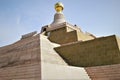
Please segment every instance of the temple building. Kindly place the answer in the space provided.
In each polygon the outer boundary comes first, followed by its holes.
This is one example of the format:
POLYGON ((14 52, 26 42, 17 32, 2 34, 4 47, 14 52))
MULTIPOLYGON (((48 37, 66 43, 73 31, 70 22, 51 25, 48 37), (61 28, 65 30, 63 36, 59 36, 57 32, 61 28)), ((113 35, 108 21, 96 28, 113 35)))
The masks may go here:
POLYGON ((0 80, 120 80, 120 38, 119 38, 115 35, 111 35, 104 37, 97 37, 92 34, 88 32, 86 32, 86 33, 81 30, 79 26, 75 25, 73 25, 67 22, 63 13, 64 7, 64 5, 60 2, 59 2, 55 4, 55 8, 56 12, 54 16, 54 19, 52 23, 48 25, 46 25, 41 28, 41 32, 37 33, 36 31, 23 35, 22 36, 20 40, 10 45, 4 46, 5 47, 0 47, 0 80))

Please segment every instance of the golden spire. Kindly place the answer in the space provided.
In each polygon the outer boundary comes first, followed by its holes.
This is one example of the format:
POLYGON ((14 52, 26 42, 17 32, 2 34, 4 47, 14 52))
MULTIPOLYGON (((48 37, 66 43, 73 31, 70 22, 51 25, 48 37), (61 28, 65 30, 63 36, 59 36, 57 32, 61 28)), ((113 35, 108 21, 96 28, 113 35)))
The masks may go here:
POLYGON ((64 5, 60 2, 59 2, 55 4, 55 8, 56 12, 62 12, 64 8, 64 5))

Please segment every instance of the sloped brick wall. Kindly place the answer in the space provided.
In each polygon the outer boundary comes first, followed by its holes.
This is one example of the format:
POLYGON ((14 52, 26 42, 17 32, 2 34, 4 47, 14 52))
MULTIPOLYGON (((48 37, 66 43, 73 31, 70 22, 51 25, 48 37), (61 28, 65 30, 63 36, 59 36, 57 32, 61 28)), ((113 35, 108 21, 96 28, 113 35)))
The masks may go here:
POLYGON ((91 67, 87 67, 85 68, 89 76, 92 80, 120 80, 120 64, 117 64, 113 65, 109 65, 103 66, 91 67))
POLYGON ((0 80, 40 80, 41 75, 40 72, 41 74, 40 69, 40 64, 38 63, 34 63, 30 64, 27 64, 15 66, 8 67, 2 68, 0 68, 0 80))
POLYGON ((35 80, 40 80, 40 66, 41 68, 40 59, 40 40, 39 33, 38 35, 29 37, 24 39, 22 39, 13 44, 12 44, 8 46, 2 47, 0 49, 0 78, 3 80, 15 80, 19 79, 30 80, 30 79, 35 80))

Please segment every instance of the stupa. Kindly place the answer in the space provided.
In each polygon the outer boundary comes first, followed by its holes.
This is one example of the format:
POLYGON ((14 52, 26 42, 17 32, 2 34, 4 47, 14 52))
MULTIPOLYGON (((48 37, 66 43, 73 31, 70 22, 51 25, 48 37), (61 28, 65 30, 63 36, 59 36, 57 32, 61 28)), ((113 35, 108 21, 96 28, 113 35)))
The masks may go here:
POLYGON ((55 7, 56 13, 55 13, 53 22, 51 24, 43 26, 40 33, 37 33, 36 31, 23 35, 22 36, 20 40, 10 45, 4 46, 5 47, 0 47, 0 80, 120 80, 120 40, 116 35, 112 35, 104 37, 97 37, 90 33, 89 32, 85 33, 81 30, 79 26, 73 25, 67 22, 63 13, 64 7, 64 5, 60 2, 59 2, 55 4, 55 7))

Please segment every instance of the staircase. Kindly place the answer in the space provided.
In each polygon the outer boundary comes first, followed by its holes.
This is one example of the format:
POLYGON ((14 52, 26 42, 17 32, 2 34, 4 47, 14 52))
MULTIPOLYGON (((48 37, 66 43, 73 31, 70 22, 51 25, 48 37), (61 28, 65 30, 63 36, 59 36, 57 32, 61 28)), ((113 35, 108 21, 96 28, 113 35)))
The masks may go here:
POLYGON ((60 45, 50 42, 47 38, 47 36, 41 35, 40 36, 41 53, 41 70, 42 80, 90 80, 90 79, 87 73, 83 67, 77 67, 69 66, 62 58, 56 51, 55 53, 54 47, 60 46, 60 45))
POLYGON ((87 67, 86 70, 88 74, 92 80, 120 80, 120 64, 116 64, 114 65, 101 66, 93 67, 87 67))

